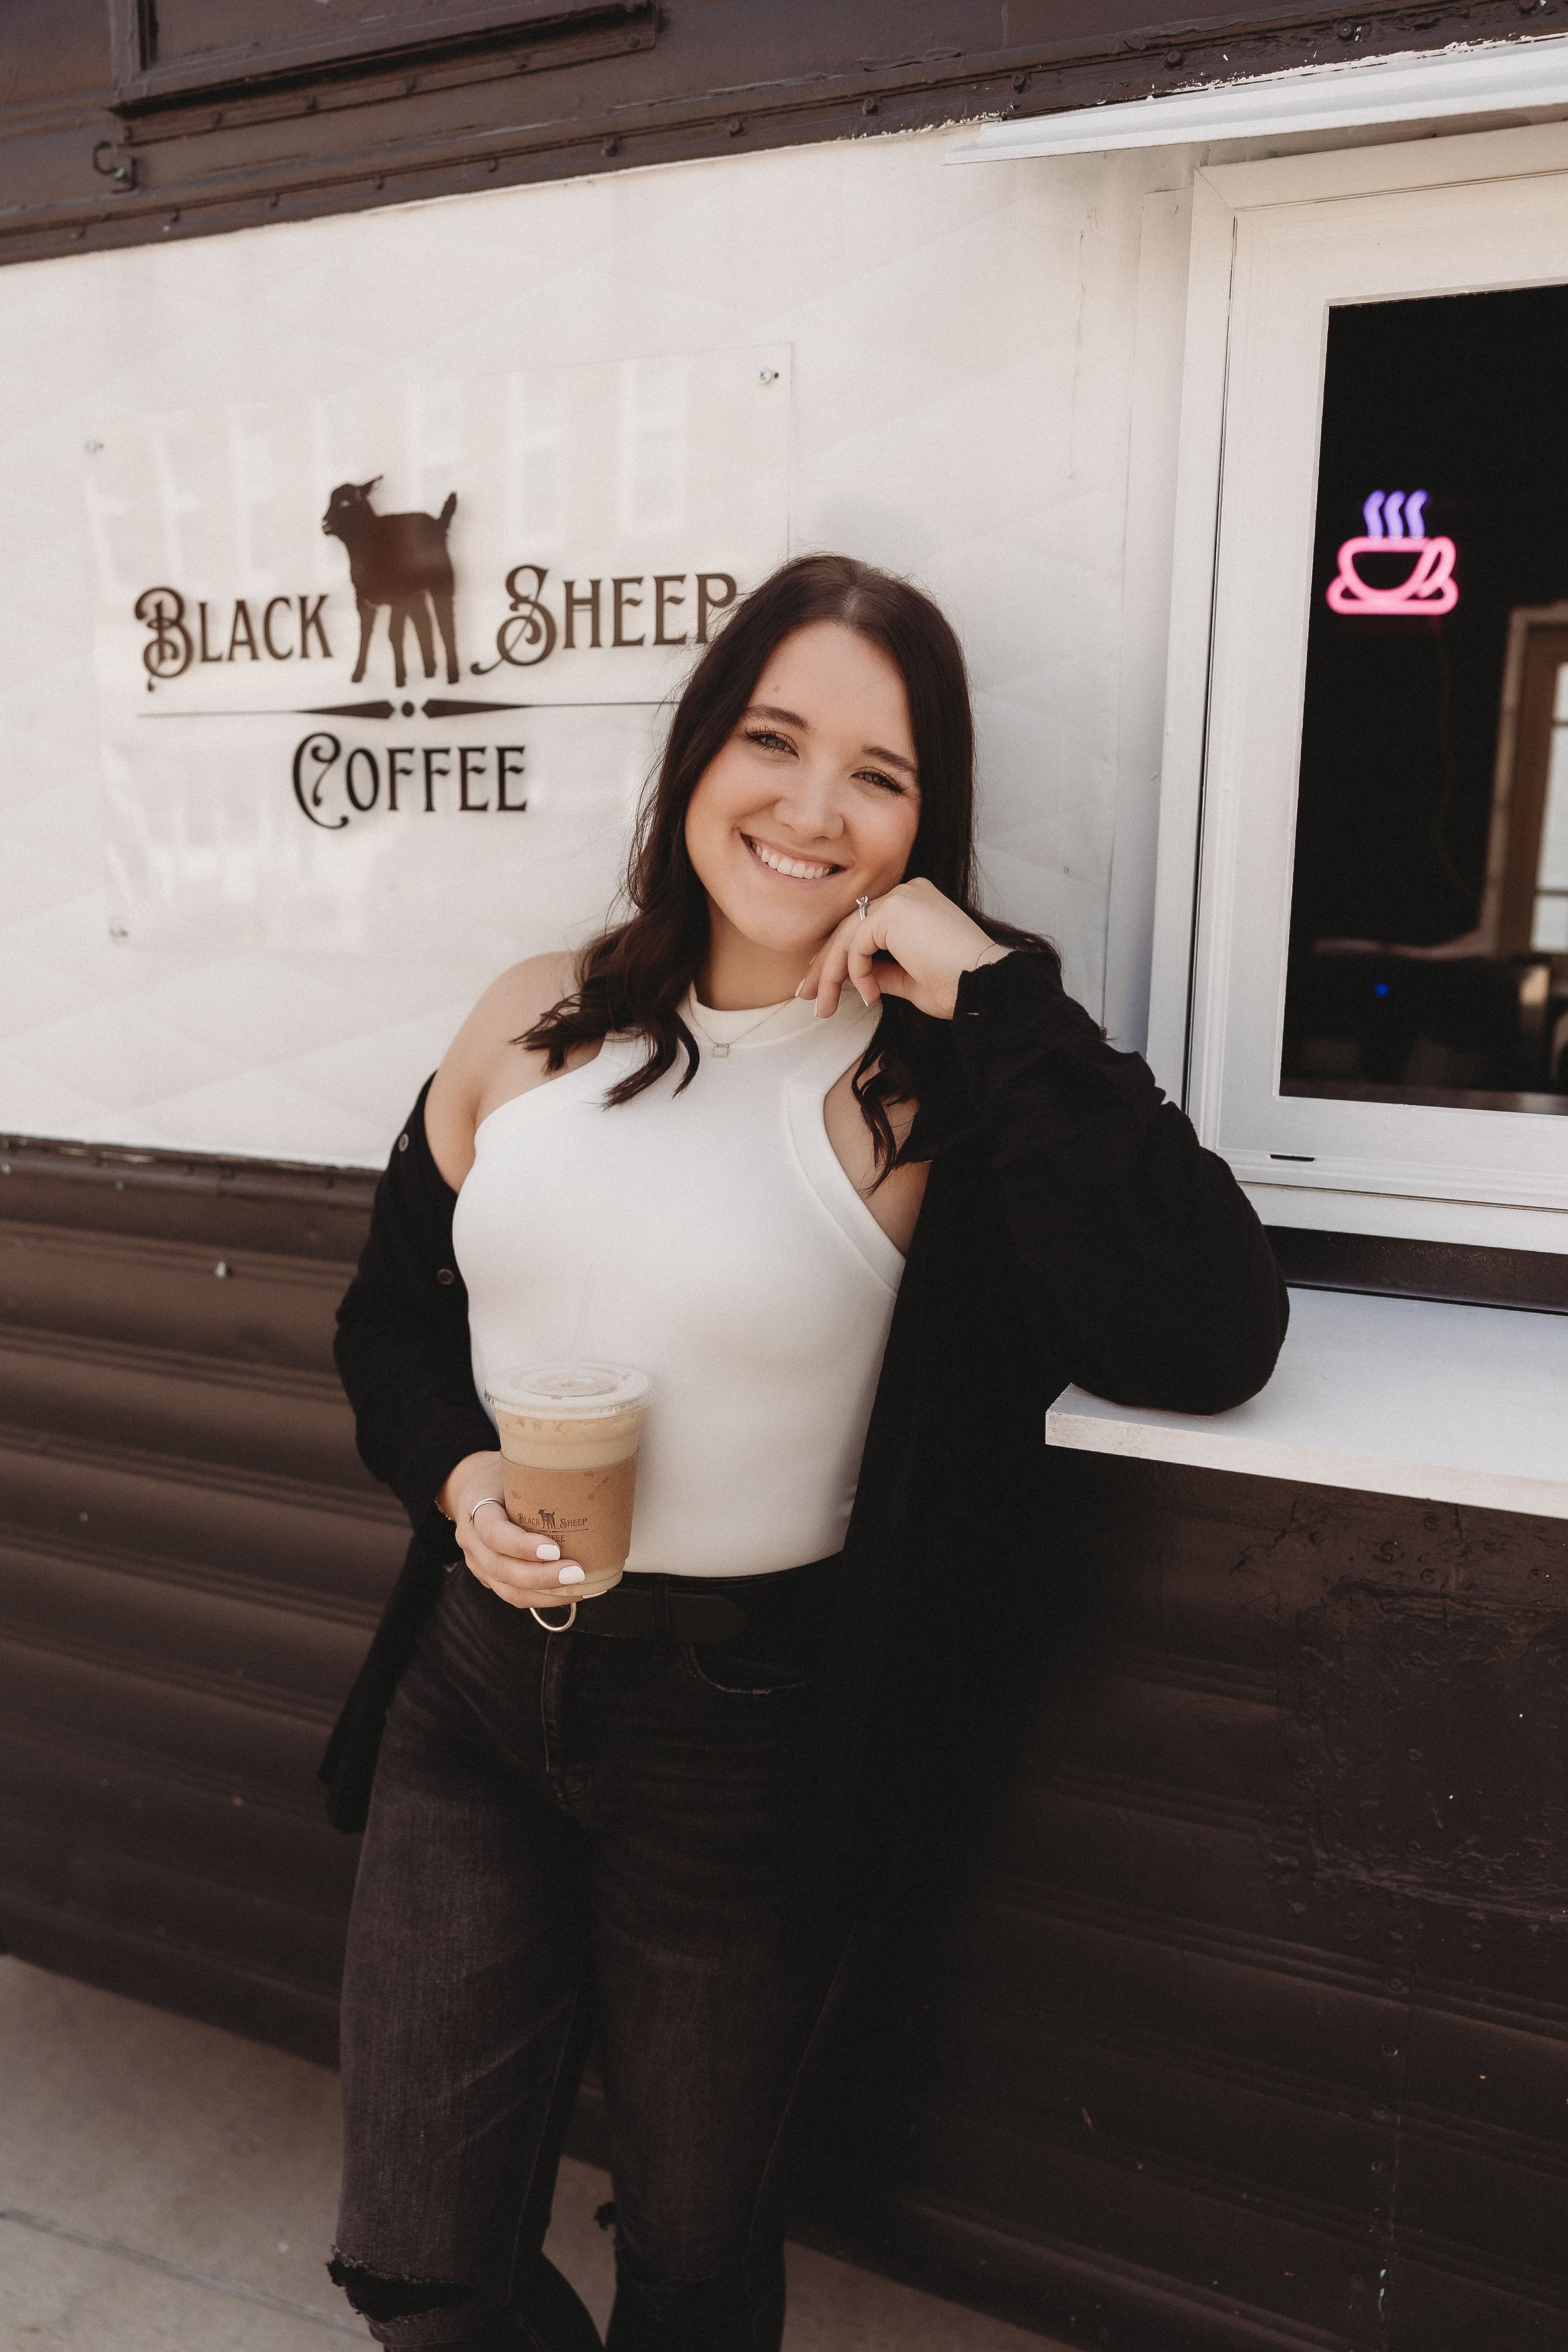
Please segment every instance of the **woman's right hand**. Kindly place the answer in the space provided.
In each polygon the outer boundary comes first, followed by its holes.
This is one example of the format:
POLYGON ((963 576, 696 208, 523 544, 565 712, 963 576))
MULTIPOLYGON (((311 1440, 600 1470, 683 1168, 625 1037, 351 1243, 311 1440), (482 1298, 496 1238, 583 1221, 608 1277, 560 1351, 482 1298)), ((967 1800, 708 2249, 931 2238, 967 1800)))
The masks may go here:
POLYGON ((561 1558, 559 1546, 516 1527, 507 1515, 503 1499, 502 1458, 499 1451, 470 1454, 455 1466, 437 1497, 437 1507, 456 1523, 457 1538, 469 1570, 500 1599, 518 1608, 556 1608, 574 1599, 586 1573, 578 1563, 561 1558))

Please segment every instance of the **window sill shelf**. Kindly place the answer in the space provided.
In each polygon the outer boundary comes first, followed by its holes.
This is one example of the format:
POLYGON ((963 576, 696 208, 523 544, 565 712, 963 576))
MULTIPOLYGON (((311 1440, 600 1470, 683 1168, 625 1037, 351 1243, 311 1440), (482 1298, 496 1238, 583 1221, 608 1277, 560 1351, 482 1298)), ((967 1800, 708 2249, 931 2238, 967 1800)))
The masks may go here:
POLYGON ((1206 1417, 1120 1406, 1069 1387, 1047 1415, 1046 1438, 1053 1445, 1276 1478, 1568 1518, 1568 1318, 1555 1314, 1314 1290, 1291 1292, 1291 1327, 1274 1378, 1258 1396, 1231 1412, 1206 1417))

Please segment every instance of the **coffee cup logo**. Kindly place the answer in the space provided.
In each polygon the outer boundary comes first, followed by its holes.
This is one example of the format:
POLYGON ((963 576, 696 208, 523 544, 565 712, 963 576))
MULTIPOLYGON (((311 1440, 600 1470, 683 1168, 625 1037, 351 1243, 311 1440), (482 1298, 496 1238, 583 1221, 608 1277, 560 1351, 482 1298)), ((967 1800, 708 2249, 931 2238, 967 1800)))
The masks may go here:
POLYGON ((1365 534, 1350 538, 1338 550, 1338 569, 1325 593, 1330 607, 1339 614, 1435 615, 1452 611, 1458 602, 1458 587, 1453 577, 1457 551, 1451 538, 1426 535, 1424 509, 1429 494, 1425 490, 1382 492, 1374 489, 1363 504, 1365 534), (1392 585, 1373 586, 1357 571, 1357 559, 1370 552, 1380 556, 1407 552, 1413 560, 1406 576, 1392 585))

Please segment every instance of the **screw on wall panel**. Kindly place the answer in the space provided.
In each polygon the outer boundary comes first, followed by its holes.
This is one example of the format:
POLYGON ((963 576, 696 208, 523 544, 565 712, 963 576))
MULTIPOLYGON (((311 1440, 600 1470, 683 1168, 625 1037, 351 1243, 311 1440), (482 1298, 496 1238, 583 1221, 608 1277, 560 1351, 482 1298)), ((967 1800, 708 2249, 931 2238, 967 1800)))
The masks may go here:
POLYGON ((1173 47, 1166 51, 1164 61, 1169 68, 1178 68, 1184 61, 1184 53, 1180 47, 1173 47))
POLYGON ((110 141, 102 141, 96 145, 91 155, 94 171, 110 179, 115 193, 125 193, 135 185, 137 173, 136 158, 121 154, 110 141))
POLYGON ((1026 90, 1028 85, 1028 76, 1024 73, 1016 73, 1012 78, 1012 87, 1016 92, 1022 92, 1026 90))
POLYGON ((1335 28, 1336 36, 1341 41, 1348 41, 1353 37, 1354 29, 1353 26, 1347 21, 1338 24, 1335 28))
POLYGON ((498 159, 493 156, 487 161, 487 172, 493 174, 498 171, 499 165, 498 159))
POLYGON ((730 119, 727 126, 728 133, 731 138, 740 136, 743 133, 745 127, 743 121, 739 117, 730 119))
POLYGON ((227 1278, 231 1270, 226 1262, 220 1261, 215 1265, 214 1272, 216 1278, 227 1278))
POLYGON ((879 101, 874 98, 868 98, 862 101, 862 111, 865 116, 875 116, 879 110, 879 101))
POLYGON ((617 136, 611 135, 603 142, 602 152, 605 156, 613 156, 619 152, 621 143, 617 136))
POLYGON ((771 367, 763 367, 759 373, 759 383, 765 386, 777 380, 778 371, 771 367))
MULTIPOLYGON (((84 448, 88 454, 96 454, 102 450, 103 444, 100 439, 90 438, 84 443, 84 448)), ((114 926, 110 926, 111 937, 113 934, 114 926)))

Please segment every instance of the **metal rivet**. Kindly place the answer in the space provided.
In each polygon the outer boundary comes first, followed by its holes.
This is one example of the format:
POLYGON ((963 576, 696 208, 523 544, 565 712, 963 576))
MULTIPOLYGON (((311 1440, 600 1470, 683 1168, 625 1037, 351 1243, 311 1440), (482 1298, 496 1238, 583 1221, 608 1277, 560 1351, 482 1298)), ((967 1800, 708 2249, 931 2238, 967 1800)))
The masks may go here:
POLYGON ((1166 52, 1164 61, 1168 67, 1179 67, 1184 61, 1184 52, 1179 48, 1172 48, 1166 52))
POLYGON ((443 1286, 449 1286, 455 1281, 456 1277, 452 1269, 446 1267, 440 1267, 437 1273, 437 1281, 443 1286))
POLYGON ((862 111, 865 116, 875 116, 879 110, 879 101, 874 98, 867 98, 862 104, 862 111))
POLYGON ((743 133, 745 127, 743 121, 740 118, 731 118, 727 124, 728 133, 731 137, 737 137, 743 133))
POLYGON ((409 1147, 409 1138, 406 1132, 399 1136, 397 1149, 401 1151, 405 1151, 409 1147))
POLYGON ((759 383, 765 386, 777 380, 778 371, 770 366, 763 368, 759 373, 759 383))
POLYGON ((226 1278, 230 1273, 230 1268, 226 1262, 219 1261, 216 1265, 214 1271, 216 1278, 226 1278))
POLYGON ((606 156, 612 156, 619 152, 620 144, 619 138, 612 135, 604 141, 601 152, 606 156))

